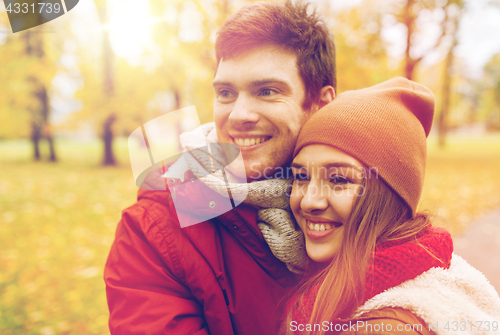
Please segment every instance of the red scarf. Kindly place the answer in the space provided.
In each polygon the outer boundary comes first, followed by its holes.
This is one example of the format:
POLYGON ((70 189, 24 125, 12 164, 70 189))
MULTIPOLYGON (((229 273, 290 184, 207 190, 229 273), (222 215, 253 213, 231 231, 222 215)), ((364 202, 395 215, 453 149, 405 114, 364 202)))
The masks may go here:
MULTIPOLYGON (((366 271, 365 294, 364 296, 365 302, 376 295, 390 288, 398 285, 408 280, 412 279, 434 267, 449 268, 453 250, 453 243, 450 234, 442 228, 429 227, 417 235, 418 245, 414 240, 414 238, 387 242, 377 245, 374 253, 373 260, 368 266, 366 271)), ((293 313, 293 320, 300 324, 308 324, 320 285, 317 285, 304 297, 303 302, 293 313)), ((291 301, 295 301, 299 297, 294 297, 291 301)))

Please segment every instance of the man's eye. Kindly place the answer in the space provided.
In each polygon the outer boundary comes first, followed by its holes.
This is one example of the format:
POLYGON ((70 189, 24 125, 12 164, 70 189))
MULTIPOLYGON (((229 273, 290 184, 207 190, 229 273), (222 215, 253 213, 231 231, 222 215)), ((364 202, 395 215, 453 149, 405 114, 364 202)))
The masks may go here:
POLYGON ((216 100, 220 103, 229 103, 233 102, 236 96, 234 92, 230 90, 224 89, 219 89, 218 91, 217 89, 216 100))
POLYGON ((262 89, 260 93, 261 96, 270 96, 276 93, 276 91, 272 89, 262 89))
POLYGON ((350 184, 351 182, 350 180, 344 177, 337 175, 335 176, 331 176, 330 178, 330 182, 337 184, 350 184))
POLYGON ((305 174, 295 174, 293 177, 295 181, 306 181, 308 180, 308 176, 305 174))
POLYGON ((218 95, 221 97, 225 98, 230 97, 231 93, 231 92, 227 90, 222 89, 218 91, 218 95))

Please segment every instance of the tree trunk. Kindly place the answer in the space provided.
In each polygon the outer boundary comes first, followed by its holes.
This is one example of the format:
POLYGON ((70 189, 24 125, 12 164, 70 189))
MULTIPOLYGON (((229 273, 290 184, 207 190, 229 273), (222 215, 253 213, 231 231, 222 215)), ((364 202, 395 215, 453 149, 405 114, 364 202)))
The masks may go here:
POLYGON ((407 59, 405 66, 405 77, 410 80, 413 80, 416 63, 413 59, 407 59))
MULTIPOLYGON (((45 138, 49 145, 50 154, 49 159, 52 162, 56 162, 57 160, 53 137, 50 125, 50 107, 49 98, 46 87, 36 76, 31 76, 28 80, 34 85, 34 95, 38 101, 40 107, 32 112, 32 134, 31 138, 33 146, 33 156, 34 160, 39 161, 41 157, 39 146, 41 139, 45 138)), ((34 33, 27 31, 24 36, 25 42, 25 51, 27 55, 35 57, 41 60, 45 57, 42 35, 40 32, 34 33)))
POLYGON ((54 142, 52 134, 49 134, 47 138, 47 142, 48 140, 50 154, 49 159, 52 162, 56 162, 58 161, 55 149, 54 142))
POLYGON ((104 123, 103 128, 103 133, 102 138, 104 146, 104 155, 102 164, 106 166, 116 166, 116 161, 113 149, 113 142, 114 136, 113 129, 113 125, 116 120, 115 114, 110 114, 104 123))
POLYGON ((451 21, 454 25, 453 38, 453 42, 448 52, 445 62, 444 76, 443 83, 442 101, 441 112, 438 119, 438 144, 440 148, 444 148, 446 145, 446 136, 448 132, 448 117, 450 105, 451 91, 451 83, 453 66, 454 58, 453 52, 458 42, 457 36, 459 28, 459 23, 461 18, 462 12, 461 12, 451 21))
MULTIPOLYGON (((113 53, 109 37, 109 31, 105 30, 103 32, 103 58, 104 62, 103 66, 104 78, 104 83, 103 92, 108 101, 109 101, 114 94, 115 88, 113 68, 113 53)), ((109 113, 108 117, 104 119, 102 137, 104 149, 102 164, 106 166, 113 166, 117 164, 115 157, 113 147, 114 134, 113 131, 113 126, 117 118, 116 114, 112 111, 105 111, 105 113, 109 113)), ((100 18, 103 25, 107 24, 109 21, 105 4, 100 6, 99 11, 100 18)))
POLYGON ((453 53, 454 48, 457 43, 456 37, 454 42, 449 51, 446 58, 445 63, 442 97, 442 102, 441 111, 438 118, 438 144, 440 148, 444 148, 446 145, 446 137, 448 130, 448 125, 447 121, 449 112, 450 99, 451 93, 451 82, 453 62, 454 58, 453 53))
POLYGON ((411 57, 411 41, 413 33, 414 23, 415 19, 411 12, 412 7, 414 3, 414 0, 407 0, 407 2, 403 14, 404 18, 403 21, 407 29, 407 33, 406 40, 407 44, 405 52, 405 77, 410 80, 412 80, 415 67, 417 62, 411 57))
POLYGON ((50 154, 49 159, 52 162, 57 162, 57 157, 55 151, 54 142, 49 119, 50 111, 49 103, 49 99, 45 85, 41 84, 36 94, 41 106, 40 112, 41 116, 41 123, 40 127, 42 131, 41 134, 46 140, 48 142, 50 154))
POLYGON ((40 138, 41 133, 39 125, 35 123, 37 122, 32 121, 31 127, 32 125, 31 139, 33 146, 33 158, 35 161, 39 161, 41 157, 40 154, 39 144, 40 138))

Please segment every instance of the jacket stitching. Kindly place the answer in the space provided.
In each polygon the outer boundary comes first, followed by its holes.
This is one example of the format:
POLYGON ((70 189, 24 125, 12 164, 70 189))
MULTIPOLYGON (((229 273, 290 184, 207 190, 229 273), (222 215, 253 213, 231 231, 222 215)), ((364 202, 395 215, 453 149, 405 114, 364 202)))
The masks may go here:
MULTIPOLYGON (((155 215, 154 211, 152 212, 147 208, 154 208, 158 207, 157 202, 147 199, 141 199, 141 201, 145 201, 148 205, 147 207, 140 204, 138 205, 144 209, 146 214, 151 218, 151 225, 158 229, 158 230, 162 236, 162 241, 165 245, 166 251, 172 265, 172 269, 176 278, 182 278, 182 283, 186 286, 185 276, 182 272, 182 268, 180 264, 180 257, 177 248, 172 248, 172 246, 176 244, 174 242, 175 238, 173 235, 173 230, 166 225, 166 226, 158 224, 158 220, 161 219, 161 215, 155 215)), ((169 214, 172 216, 170 212, 170 208, 168 208, 169 214)))

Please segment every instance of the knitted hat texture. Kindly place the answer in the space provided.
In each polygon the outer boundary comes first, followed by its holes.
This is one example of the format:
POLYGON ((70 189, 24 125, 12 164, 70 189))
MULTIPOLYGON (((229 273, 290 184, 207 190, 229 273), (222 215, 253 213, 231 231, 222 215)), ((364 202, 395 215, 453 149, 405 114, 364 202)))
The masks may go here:
POLYGON ((430 131, 433 119, 435 99, 433 94, 427 87, 402 77, 398 77, 368 88, 352 91, 347 91, 339 95, 330 103, 318 111, 308 120, 300 131, 294 152, 295 157, 304 146, 315 144, 323 144, 337 148, 354 157, 370 169, 371 176, 377 176, 384 180, 409 206, 414 217, 423 186, 426 161, 426 138, 430 131))

